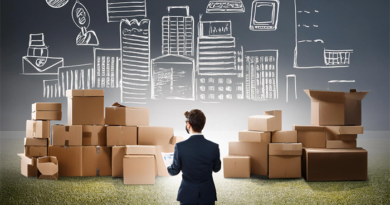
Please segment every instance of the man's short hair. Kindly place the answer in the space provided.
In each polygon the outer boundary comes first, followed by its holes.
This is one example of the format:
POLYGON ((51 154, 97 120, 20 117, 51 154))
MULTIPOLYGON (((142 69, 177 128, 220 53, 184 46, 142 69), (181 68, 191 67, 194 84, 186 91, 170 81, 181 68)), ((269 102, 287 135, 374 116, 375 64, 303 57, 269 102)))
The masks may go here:
POLYGON ((194 109, 188 112, 187 110, 184 114, 184 115, 187 119, 187 120, 192 127, 192 129, 196 132, 200 132, 202 131, 204 127, 206 122, 206 118, 204 114, 201 110, 197 109, 194 109))

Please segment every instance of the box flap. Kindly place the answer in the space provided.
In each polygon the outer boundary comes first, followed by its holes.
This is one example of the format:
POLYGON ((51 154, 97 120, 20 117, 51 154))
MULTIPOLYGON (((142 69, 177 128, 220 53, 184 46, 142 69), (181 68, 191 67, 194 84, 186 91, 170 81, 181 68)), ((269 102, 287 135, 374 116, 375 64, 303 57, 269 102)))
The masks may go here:
POLYGON ((335 149, 317 148, 303 148, 305 149, 307 154, 312 153, 360 153, 368 152, 364 149, 359 147, 360 148, 346 149, 335 149))
POLYGON ((113 107, 127 107, 123 105, 122 105, 117 102, 115 102, 115 103, 110 106, 113 107))
POLYGON ((239 156, 233 155, 229 155, 224 157, 225 158, 233 158, 246 159, 250 159, 250 156, 239 156))
POLYGON ((155 155, 156 153, 156 151, 155 146, 143 145, 126 145, 126 155, 150 155, 155 155))
POLYGON ((97 96, 95 97, 104 96, 104 90, 99 90, 91 89, 89 90, 67 90, 66 93, 66 97, 80 97, 78 96, 92 97, 97 96))
POLYGON ((46 138, 24 138, 24 145, 27 146, 48 146, 48 139, 46 138))
POLYGON ((37 167, 40 172, 44 175, 53 175, 57 173, 58 171, 58 162, 56 157, 54 156, 46 156, 48 157, 43 157, 37 158, 37 167))
POLYGON ((252 118, 265 119, 273 118, 275 116, 271 115, 252 115, 254 116, 249 116, 249 118, 252 118))
POLYGON ((300 143, 270 143, 269 146, 269 155, 302 155, 302 144, 300 143))
POLYGON ((347 98, 357 100, 361 100, 365 98, 365 96, 371 91, 358 91, 360 92, 355 92, 345 93, 346 97, 347 98))
POLYGON ((327 126, 326 128, 331 132, 336 135, 347 134, 363 134, 364 129, 363 126, 327 126))
POLYGON ((320 101, 338 103, 344 103, 345 98, 345 94, 344 92, 328 91, 313 90, 305 89, 304 91, 312 100, 313 101, 320 101))
POLYGON ((17 155, 21 157, 21 160, 25 162, 25 163, 30 165, 34 165, 34 160, 33 159, 35 158, 30 158, 24 155, 26 154, 23 153, 18 153, 17 155))

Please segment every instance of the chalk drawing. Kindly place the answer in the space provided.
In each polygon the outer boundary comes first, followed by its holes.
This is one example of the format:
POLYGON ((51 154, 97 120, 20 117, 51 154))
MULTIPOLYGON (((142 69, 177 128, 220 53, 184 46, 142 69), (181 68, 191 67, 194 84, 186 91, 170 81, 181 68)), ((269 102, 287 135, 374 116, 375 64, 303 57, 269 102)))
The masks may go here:
POLYGON ((92 76, 92 86, 98 88, 119 88, 120 86, 121 75, 120 62, 120 48, 98 48, 94 47, 94 70, 92 76))
POLYGON ((245 8, 244 5, 241 0, 210 0, 208 6, 207 4, 206 13, 214 14, 212 13, 243 13, 245 12, 245 8))
POLYGON ((64 6, 68 3, 69 0, 46 0, 46 2, 50 7, 55 8, 60 8, 64 6))
POLYGON ((280 1, 278 0, 253 0, 252 5, 250 21, 249 29, 253 31, 273 31, 277 30, 279 11, 279 7, 280 1))
POLYGON ((127 19, 134 18, 138 17, 143 18, 147 16, 146 5, 146 0, 106 0, 107 17, 107 21, 108 23, 113 22, 120 22, 122 18, 123 19, 127 19))
POLYGON ((73 65, 60 67, 58 71, 58 85, 60 85, 61 87, 60 93, 61 91, 63 96, 66 96, 66 90, 75 89, 91 89, 92 87, 92 75, 94 67, 95 66, 91 63, 89 64, 73 65))
POLYGON ((293 78, 294 82, 295 99, 297 99, 297 95, 296 82, 296 75, 294 74, 288 74, 290 75, 286 75, 286 102, 288 102, 288 97, 289 87, 288 89, 289 78, 293 78))
POLYGON ((357 81, 353 80, 329 80, 327 86, 327 90, 329 90, 329 88, 330 84, 341 83, 354 83, 357 81))
POLYGON ((43 80, 43 97, 46 98, 52 98, 61 97, 61 91, 60 93, 61 88, 59 84, 59 83, 58 79, 54 79, 50 80, 43 80))
POLYGON ((78 0, 76 0, 76 1, 72 9, 72 18, 77 27, 81 28, 81 32, 77 35, 76 40, 76 45, 81 46, 97 46, 99 45, 99 41, 95 32, 92 30, 89 31, 87 30, 90 24, 90 16, 87 10, 83 4, 78 0))

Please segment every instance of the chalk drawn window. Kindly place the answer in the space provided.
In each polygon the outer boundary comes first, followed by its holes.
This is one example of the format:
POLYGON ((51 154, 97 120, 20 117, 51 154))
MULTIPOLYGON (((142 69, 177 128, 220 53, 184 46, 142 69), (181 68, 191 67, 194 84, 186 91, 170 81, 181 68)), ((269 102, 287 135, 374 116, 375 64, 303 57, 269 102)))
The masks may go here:
POLYGON ((200 81, 201 83, 205 83, 205 78, 201 78, 200 81))
POLYGON ((224 80, 223 78, 219 78, 218 81, 219 84, 223 84, 224 80))
POLYGON ((226 91, 232 91, 232 87, 230 86, 226 86, 226 91))
POLYGON ((231 78, 227 78, 226 81, 227 84, 232 84, 232 79, 231 78))
POLYGON ((214 83, 214 78, 209 78, 208 81, 210 83, 214 83))
POLYGON ((205 86, 200 86, 200 90, 203 91, 205 91, 205 86))
POLYGON ((210 86, 208 87, 209 91, 214 91, 215 89, 215 87, 214 86, 210 86))

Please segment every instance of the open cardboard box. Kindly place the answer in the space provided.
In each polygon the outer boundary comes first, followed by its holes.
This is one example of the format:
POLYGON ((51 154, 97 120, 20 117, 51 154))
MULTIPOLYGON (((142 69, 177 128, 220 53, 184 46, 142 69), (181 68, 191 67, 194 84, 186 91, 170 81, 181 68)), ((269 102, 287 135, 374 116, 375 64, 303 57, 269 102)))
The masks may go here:
POLYGON ((59 167, 57 157, 53 156, 48 156, 44 157, 41 157, 37 158, 37 170, 38 170, 37 174, 37 178, 40 179, 53 179, 58 180, 58 170, 59 172, 58 165, 59 167))
POLYGON ((148 108, 138 107, 127 107, 120 104, 116 102, 110 107, 106 107, 106 124, 109 125, 131 126, 149 126, 149 110, 148 108))
POLYGON ((36 177, 37 175, 37 168, 36 159, 38 158, 34 157, 30 158, 28 157, 23 153, 16 154, 21 157, 21 174, 27 177, 36 177))

